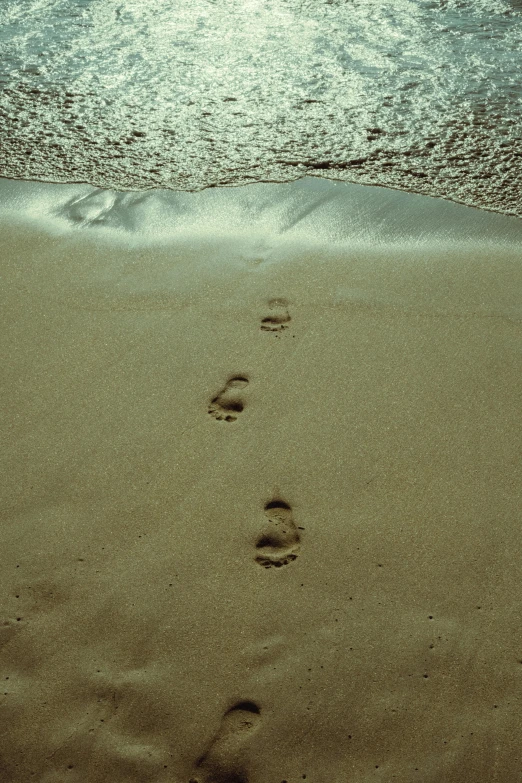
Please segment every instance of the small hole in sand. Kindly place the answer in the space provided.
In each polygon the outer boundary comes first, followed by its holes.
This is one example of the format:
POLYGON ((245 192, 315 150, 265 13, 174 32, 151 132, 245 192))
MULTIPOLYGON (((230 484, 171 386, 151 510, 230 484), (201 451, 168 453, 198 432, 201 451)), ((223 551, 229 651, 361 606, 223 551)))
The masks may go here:
POLYGON ((234 376, 228 380, 227 385, 238 388, 242 388, 250 383, 247 378, 243 376, 234 376))
POLYGON ((280 545, 280 541, 274 537, 268 536, 262 536, 256 544, 256 548, 272 547, 276 548, 280 545))
POLYGON ((265 510, 275 509, 282 508, 287 510, 291 510, 291 508, 285 501, 281 500, 275 500, 270 502, 265 505, 265 510))
POLYGON ((243 411, 244 407, 244 403, 238 402, 233 401, 231 402, 227 402, 225 408, 226 406, 226 410, 234 411, 239 413, 243 411))
POLYGON ((248 701, 243 701, 245 702, 240 702, 233 707, 227 712, 232 712, 237 710, 246 711, 256 714, 260 714, 260 709, 255 703, 248 701))

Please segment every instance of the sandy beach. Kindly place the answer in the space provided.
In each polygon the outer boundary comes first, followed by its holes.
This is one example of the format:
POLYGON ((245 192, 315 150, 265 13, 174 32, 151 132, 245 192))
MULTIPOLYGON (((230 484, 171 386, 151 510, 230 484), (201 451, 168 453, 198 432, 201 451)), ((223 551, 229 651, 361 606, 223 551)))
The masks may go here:
POLYGON ((118 194, 85 186, 3 182, 0 191, 2 247, 2 439, 0 693, 0 779, 8 783, 334 783, 515 783, 522 780, 522 648, 520 636, 521 513, 522 307, 521 220, 411 194, 311 179, 283 185, 256 185, 191 193, 118 194))

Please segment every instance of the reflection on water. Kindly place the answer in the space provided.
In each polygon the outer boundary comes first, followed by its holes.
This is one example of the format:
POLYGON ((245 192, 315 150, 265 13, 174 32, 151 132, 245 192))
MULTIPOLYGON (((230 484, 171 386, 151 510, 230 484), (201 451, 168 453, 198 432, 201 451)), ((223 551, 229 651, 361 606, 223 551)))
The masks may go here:
POLYGON ((80 180, 103 186, 140 189, 158 186, 190 189, 263 180, 287 180, 310 174, 370 182, 437 194, 507 212, 522 214, 522 135, 519 54, 522 47, 522 14, 517 0, 399 0, 390 4, 369 0, 193 0, 190 4, 168 0, 6 0, 0 7, 0 108, 5 126, 0 153, 0 171, 6 175, 69 181, 80 180))

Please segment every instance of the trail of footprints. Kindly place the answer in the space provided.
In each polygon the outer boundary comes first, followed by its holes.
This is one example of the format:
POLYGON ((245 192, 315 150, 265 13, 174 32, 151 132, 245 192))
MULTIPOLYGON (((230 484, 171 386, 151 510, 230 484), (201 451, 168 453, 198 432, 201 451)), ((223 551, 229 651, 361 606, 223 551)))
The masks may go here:
MULTIPOLYGON (((232 376, 225 385, 210 402, 208 412, 216 421, 235 422, 244 409, 245 404, 242 392, 248 385, 248 379, 243 376, 232 376)), ((260 330, 278 333, 287 328, 291 318, 288 308, 288 301, 282 297, 268 300, 267 307, 269 314, 261 319, 260 330)))
MULTIPOLYGON (((263 526, 257 539, 255 562, 266 568, 279 568, 290 563, 297 558, 300 544, 299 529, 294 522, 291 508, 284 500, 274 500, 266 504, 264 511, 267 521, 263 526)), ((235 422, 245 407, 244 391, 249 382, 247 377, 238 375, 230 378, 209 404, 208 413, 219 422, 235 422)), ((277 298, 268 301, 267 305, 270 315, 262 317, 260 328, 264 331, 280 331, 286 327, 291 319, 288 309, 287 299, 277 298)))
MULTIPOLYGON (((218 731, 203 756, 197 761, 193 776, 188 783, 249 783, 245 751, 248 741, 260 725, 260 707, 253 702, 244 701, 236 704, 224 714, 218 731)), ((300 529, 295 523, 290 505, 281 499, 274 499, 264 506, 265 523, 261 525, 255 544, 255 563, 264 568, 280 568, 294 561, 298 556, 300 545, 300 529)), ((216 421, 232 423, 236 421, 245 408, 244 392, 249 382, 246 376, 232 376, 209 403, 208 412, 216 421)), ((287 299, 277 298, 268 301, 268 315, 261 319, 260 330, 279 333, 286 329, 291 319, 287 299)))

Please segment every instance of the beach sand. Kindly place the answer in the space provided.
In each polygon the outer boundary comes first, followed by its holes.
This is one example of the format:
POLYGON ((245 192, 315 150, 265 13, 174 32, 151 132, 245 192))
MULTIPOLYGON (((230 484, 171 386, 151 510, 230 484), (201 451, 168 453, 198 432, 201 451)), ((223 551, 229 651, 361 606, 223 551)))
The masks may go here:
POLYGON ((0 778, 7 783, 300 783, 514 783, 522 780, 522 647, 520 633, 522 221, 419 196, 323 182, 252 186, 193 194, 109 194, 86 187, 3 182, 2 235, 2 442, 0 778))

